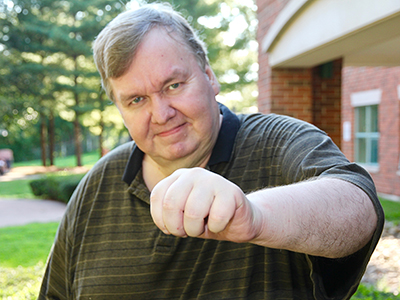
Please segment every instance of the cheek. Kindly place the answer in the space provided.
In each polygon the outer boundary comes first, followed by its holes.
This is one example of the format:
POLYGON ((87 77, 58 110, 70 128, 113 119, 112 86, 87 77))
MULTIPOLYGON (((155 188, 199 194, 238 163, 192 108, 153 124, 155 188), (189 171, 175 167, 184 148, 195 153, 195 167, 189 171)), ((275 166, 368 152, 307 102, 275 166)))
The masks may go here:
POLYGON ((147 124, 145 120, 142 116, 138 115, 126 114, 122 114, 122 116, 124 123, 125 127, 128 129, 129 133, 133 140, 138 141, 146 136, 146 134, 148 130, 147 124))
POLYGON ((218 125, 215 118, 215 113, 208 108, 208 109, 205 108, 198 116, 197 114, 196 124, 195 128, 196 127, 199 132, 205 137, 210 135, 211 132, 214 132, 215 129, 218 129, 218 125))

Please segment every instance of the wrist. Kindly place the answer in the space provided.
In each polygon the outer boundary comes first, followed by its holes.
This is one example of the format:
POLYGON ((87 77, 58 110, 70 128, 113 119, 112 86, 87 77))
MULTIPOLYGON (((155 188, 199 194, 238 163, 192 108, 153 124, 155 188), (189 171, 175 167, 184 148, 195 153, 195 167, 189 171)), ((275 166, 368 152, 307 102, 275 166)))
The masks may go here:
POLYGON ((256 192, 248 195, 249 203, 250 201, 253 211, 253 225, 255 229, 256 235, 250 242, 261 246, 272 248, 284 248, 285 243, 285 239, 288 235, 287 233, 289 229, 290 224, 283 225, 288 222, 283 219, 285 218, 279 217, 278 211, 274 211, 273 206, 269 204, 269 201, 263 197, 261 193, 256 192))

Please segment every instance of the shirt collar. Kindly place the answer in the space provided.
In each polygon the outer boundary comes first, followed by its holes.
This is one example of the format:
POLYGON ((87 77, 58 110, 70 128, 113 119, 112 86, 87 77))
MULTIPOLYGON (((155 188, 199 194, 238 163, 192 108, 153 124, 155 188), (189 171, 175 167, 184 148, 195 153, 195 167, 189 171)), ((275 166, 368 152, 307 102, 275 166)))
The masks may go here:
MULTIPOLYGON (((236 137, 240 124, 238 117, 225 106, 219 103, 220 112, 223 114, 223 119, 217 140, 212 152, 208 165, 211 166, 223 162, 228 162, 230 159, 236 137)), ((123 177, 123 181, 130 185, 136 176, 138 172, 142 166, 142 161, 145 154, 135 145, 129 158, 123 177)))

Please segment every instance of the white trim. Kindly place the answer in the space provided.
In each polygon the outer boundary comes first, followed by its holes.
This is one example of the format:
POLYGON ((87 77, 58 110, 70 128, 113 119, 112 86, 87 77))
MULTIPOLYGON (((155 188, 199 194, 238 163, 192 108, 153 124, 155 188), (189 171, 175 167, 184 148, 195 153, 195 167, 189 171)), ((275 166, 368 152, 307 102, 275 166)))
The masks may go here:
POLYGON ((350 95, 351 99, 351 105, 354 107, 364 106, 375 105, 380 104, 381 101, 382 91, 381 89, 374 89, 372 90, 368 90, 360 92, 353 93, 350 95))
POLYGON ((268 52, 276 39, 283 29, 302 7, 306 4, 308 0, 291 0, 282 10, 277 17, 274 22, 270 27, 267 33, 262 42, 262 52, 268 52))
POLYGON ((380 169, 379 164, 374 164, 374 165, 362 163, 359 163, 355 162, 362 167, 371 174, 375 174, 379 173, 380 169))
POLYGON ((400 202, 400 196, 388 194, 381 193, 377 192, 378 196, 386 200, 388 200, 396 202, 400 202))
POLYGON ((398 97, 400 101, 400 85, 398 85, 397 87, 398 97))
POLYGON ((352 125, 350 121, 344 121, 343 124, 342 135, 343 133, 343 140, 344 142, 348 142, 352 140, 352 125))
POLYGON ((292 67, 309 68, 343 57, 346 64, 368 65, 399 65, 398 51, 400 43, 398 29, 400 25, 400 0, 290 0, 281 10, 267 30, 266 34, 259 40, 262 53, 268 53, 268 62, 271 67, 292 67))

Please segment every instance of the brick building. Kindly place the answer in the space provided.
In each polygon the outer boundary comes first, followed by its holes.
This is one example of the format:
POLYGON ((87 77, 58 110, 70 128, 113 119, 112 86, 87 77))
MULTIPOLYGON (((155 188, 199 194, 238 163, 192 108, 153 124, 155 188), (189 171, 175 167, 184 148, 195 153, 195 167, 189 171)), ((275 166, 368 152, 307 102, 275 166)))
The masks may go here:
POLYGON ((389 199, 400 200, 400 1, 388 0, 257 0, 259 25, 257 36, 259 44, 259 93, 258 106, 260 111, 266 113, 270 112, 288 115, 299 118, 314 124, 326 132, 341 149, 348 158, 361 164, 370 172, 376 184, 378 193, 389 199))

